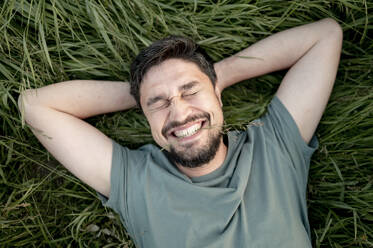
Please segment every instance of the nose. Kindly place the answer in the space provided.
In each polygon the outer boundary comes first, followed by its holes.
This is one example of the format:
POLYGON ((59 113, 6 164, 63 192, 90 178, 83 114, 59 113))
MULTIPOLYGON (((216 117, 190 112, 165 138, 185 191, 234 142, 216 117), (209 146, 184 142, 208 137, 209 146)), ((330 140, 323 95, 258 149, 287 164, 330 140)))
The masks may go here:
POLYGON ((179 96, 175 96, 170 99, 169 116, 170 120, 175 121, 183 122, 186 118, 191 112, 190 104, 179 96))

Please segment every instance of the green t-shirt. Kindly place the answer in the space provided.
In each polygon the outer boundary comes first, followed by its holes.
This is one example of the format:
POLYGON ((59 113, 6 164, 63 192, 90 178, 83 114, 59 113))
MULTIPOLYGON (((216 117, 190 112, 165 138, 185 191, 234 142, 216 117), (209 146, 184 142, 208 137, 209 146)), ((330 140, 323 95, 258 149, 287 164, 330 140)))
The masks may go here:
POLYGON ((111 190, 109 199, 102 199, 103 203, 118 213, 124 226, 138 247, 173 247, 225 247, 284 247, 288 248, 311 247, 309 226, 306 203, 306 191, 310 157, 319 145, 315 134, 308 145, 304 142, 294 121, 285 107, 276 96, 272 100, 265 115, 251 123, 245 131, 228 132, 228 152, 223 165, 210 174, 195 178, 188 178, 172 165, 162 151, 154 145, 146 145, 137 150, 131 150, 121 146, 113 141, 113 155, 111 175, 111 190))

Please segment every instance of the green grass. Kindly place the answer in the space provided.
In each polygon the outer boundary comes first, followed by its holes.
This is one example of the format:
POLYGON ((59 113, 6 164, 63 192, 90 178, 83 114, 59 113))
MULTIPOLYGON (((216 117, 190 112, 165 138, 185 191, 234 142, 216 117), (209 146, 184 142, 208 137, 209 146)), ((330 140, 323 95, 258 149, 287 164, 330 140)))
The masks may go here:
MULTIPOLYGON (((373 247, 373 18, 373 2, 364 0, 306 1, 278 1, 274 0, 242 1, 142 0, 127 1, 29 0, 3 0, 0 7, 0 168, 0 247, 134 247, 116 215, 110 210, 102 207, 93 190, 76 179, 48 154, 24 123, 18 111, 16 101, 20 91, 26 88, 35 88, 69 79, 88 79, 127 80, 130 61, 138 51, 155 40, 170 34, 188 35, 199 42, 215 60, 224 58, 275 32, 330 16, 341 24, 344 32, 343 52, 334 90, 317 132, 321 147, 313 156, 309 178, 308 197, 309 216, 314 247, 373 247)), ((226 123, 232 128, 239 128, 265 111, 265 106, 276 90, 284 73, 279 72, 242 83, 227 89, 223 95, 226 123)), ((120 143, 135 148, 152 141, 147 123, 139 111, 131 110, 92 118, 86 120, 120 143)))

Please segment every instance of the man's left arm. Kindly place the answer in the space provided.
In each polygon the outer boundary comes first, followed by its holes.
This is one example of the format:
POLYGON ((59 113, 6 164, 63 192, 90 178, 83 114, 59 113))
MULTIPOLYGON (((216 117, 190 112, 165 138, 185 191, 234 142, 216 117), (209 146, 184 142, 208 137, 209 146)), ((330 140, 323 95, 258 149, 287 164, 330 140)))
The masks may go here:
POLYGON ((298 127, 303 140, 308 143, 312 137, 320 120, 325 108, 332 90, 339 62, 342 43, 342 31, 340 27, 334 20, 327 18, 314 23, 304 25, 280 32, 258 42, 236 54, 215 64, 216 71, 218 80, 216 85, 216 89, 219 94, 227 87, 241 81, 275 71, 290 68, 281 83, 276 95, 285 106, 295 121, 298 127))

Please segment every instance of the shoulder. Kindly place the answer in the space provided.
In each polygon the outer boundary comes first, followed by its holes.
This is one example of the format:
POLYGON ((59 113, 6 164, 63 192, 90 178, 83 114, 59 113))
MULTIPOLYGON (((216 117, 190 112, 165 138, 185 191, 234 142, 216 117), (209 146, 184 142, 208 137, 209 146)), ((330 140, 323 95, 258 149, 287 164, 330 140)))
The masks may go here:
POLYGON ((133 161, 138 162, 142 161, 145 162, 145 158, 149 156, 149 155, 153 155, 157 156, 160 152, 160 149, 156 146, 152 144, 147 144, 140 147, 136 149, 132 149, 122 145, 117 142, 113 140, 113 161, 116 157, 124 159, 128 162, 129 162, 133 161))

